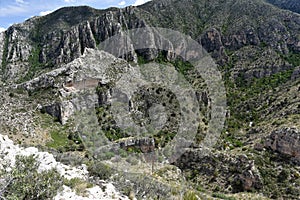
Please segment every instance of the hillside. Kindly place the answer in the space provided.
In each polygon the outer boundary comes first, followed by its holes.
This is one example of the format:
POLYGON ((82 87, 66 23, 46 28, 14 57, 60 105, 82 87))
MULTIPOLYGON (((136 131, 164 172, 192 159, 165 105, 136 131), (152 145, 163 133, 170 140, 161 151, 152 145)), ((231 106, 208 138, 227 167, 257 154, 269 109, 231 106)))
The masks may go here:
POLYGON ((29 19, 23 23, 11 26, 6 32, 0 34, 1 84, 0 133, 9 136, 14 142, 24 146, 34 146, 44 151, 53 152, 56 158, 70 165, 87 164, 90 174, 94 176, 93 184, 100 185, 100 179, 112 181, 121 193, 129 196, 134 193, 137 198, 160 199, 196 196, 201 198, 246 199, 298 199, 300 194, 300 49, 300 20, 298 0, 263 0, 154 0, 138 7, 114 8, 99 10, 85 6, 62 8, 48 15, 29 19), (203 64, 204 68, 198 69, 197 63, 203 64))

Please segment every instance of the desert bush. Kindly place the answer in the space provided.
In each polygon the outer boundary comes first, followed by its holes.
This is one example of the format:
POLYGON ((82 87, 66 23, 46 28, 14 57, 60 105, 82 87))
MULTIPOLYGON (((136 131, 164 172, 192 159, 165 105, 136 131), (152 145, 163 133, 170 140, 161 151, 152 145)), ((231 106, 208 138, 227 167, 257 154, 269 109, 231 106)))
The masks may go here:
POLYGON ((48 171, 38 172, 38 168, 39 164, 33 156, 16 156, 16 162, 14 167, 10 172, 6 172, 2 171, 0 177, 2 184, 0 190, 0 197, 7 200, 27 200, 31 200, 35 199, 37 200, 48 199, 52 199, 57 193, 59 189, 62 185, 62 179, 59 173, 54 169, 48 171))

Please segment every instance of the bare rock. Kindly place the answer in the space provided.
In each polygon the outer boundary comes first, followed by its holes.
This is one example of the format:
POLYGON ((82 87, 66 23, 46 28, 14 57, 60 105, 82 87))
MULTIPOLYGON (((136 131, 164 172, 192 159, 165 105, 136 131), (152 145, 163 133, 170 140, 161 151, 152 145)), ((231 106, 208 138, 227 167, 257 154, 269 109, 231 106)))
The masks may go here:
POLYGON ((155 142, 153 138, 130 138, 119 142, 121 148, 125 149, 126 150, 130 148, 135 148, 140 150, 141 152, 146 153, 153 152, 155 148, 155 142))
POLYGON ((296 80, 300 78, 300 66, 299 66, 295 68, 291 77, 291 80, 295 81, 296 80))
POLYGON ((269 149, 282 155, 290 158, 297 163, 300 164, 300 133, 298 129, 294 128, 281 128, 283 129, 276 130, 271 133, 266 140, 264 146, 269 149))

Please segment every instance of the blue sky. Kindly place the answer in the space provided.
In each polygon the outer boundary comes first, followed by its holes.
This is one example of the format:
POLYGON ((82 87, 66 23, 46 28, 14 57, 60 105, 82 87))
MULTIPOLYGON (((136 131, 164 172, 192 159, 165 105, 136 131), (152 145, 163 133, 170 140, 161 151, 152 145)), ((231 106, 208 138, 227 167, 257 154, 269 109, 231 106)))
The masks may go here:
POLYGON ((35 16, 39 16, 47 14, 61 7, 70 6, 88 5, 95 8, 102 9, 114 6, 115 7, 123 7, 131 5, 140 5, 150 0, 0 0, 0 32, 4 30, 14 23, 18 23, 22 22, 31 17, 35 16))

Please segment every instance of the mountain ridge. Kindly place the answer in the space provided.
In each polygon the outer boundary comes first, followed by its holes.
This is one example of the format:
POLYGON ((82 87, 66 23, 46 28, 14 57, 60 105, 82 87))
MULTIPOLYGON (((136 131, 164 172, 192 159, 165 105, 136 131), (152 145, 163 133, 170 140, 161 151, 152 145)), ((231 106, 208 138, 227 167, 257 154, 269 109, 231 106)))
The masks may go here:
MULTIPOLYGON (((171 28, 193 36, 194 39, 200 40, 204 32, 210 31, 211 27, 215 27, 214 31, 220 39, 219 44, 214 44, 216 49, 212 49, 208 47, 209 43, 216 42, 207 40, 208 44, 202 39, 202 45, 210 51, 214 51, 215 57, 219 57, 221 63, 227 60, 227 56, 223 50, 227 49, 230 51, 250 44, 259 45, 271 45, 278 46, 277 51, 287 54, 291 50, 297 53, 300 47, 297 46, 297 27, 300 26, 299 17, 290 13, 284 12, 266 4, 254 7, 252 3, 244 2, 242 6, 235 2, 227 2, 220 5, 207 1, 207 8, 198 8, 192 5, 193 9, 198 9, 198 13, 205 18, 196 18, 185 14, 190 12, 185 10, 185 6, 179 1, 172 1, 172 6, 184 13, 168 13, 176 19, 173 21, 163 16, 165 15, 163 9, 153 19, 146 15, 155 16, 145 8, 159 7, 165 3, 157 3, 154 1, 140 7, 129 7, 122 9, 97 10, 86 7, 75 7, 62 9, 44 17, 40 17, 34 20, 28 20, 28 26, 36 26, 33 30, 24 30, 22 34, 29 35, 33 40, 24 46, 34 46, 38 54, 38 64, 52 66, 60 63, 68 62, 82 54, 85 47, 90 47, 95 48, 97 44, 106 38, 130 28, 135 28, 141 26, 154 24, 159 26, 171 28), (104 21, 110 15, 120 19, 112 19, 115 24, 111 27, 105 26, 107 30, 98 30, 95 28, 97 21, 104 21), (64 11, 72 13, 74 9, 83 14, 73 17, 69 17, 73 24, 69 24, 68 19, 59 20, 59 13, 64 11), (224 9, 229 9, 226 13, 231 13, 229 16, 220 18, 220 14, 211 15, 205 14, 205 10, 214 10, 218 13, 218 9, 224 13, 224 9), (259 20, 255 13, 265 12, 265 17, 269 11, 272 14, 259 20), (78 43, 73 48, 68 47, 64 43, 66 39, 70 40, 74 43, 78 43), (67 55, 56 55, 59 48, 66 48, 65 50, 71 52, 63 52, 67 55), (289 41, 283 38, 279 37, 280 32, 285 32, 289 35, 289 41), (234 11, 244 7, 251 10, 247 15, 244 11, 236 12, 234 11), (54 46, 54 52, 49 52, 45 46, 54 46), (52 31, 48 32, 48 27, 55 29, 61 30, 60 32, 52 31), (264 35, 266 29, 271 29, 267 32, 274 32, 270 35, 264 35), (133 13, 131 21, 124 20, 132 14, 128 13, 133 13), (74 38, 63 38, 63 35, 69 35, 74 38), (234 16, 235 13, 243 13, 242 16, 234 16), (53 16, 55 23, 50 23, 53 16), (83 24, 77 23, 81 18, 83 24), (270 16, 281 16, 276 19, 270 16), (41 24, 52 24, 45 27, 41 24), (234 21, 235 18, 243 21, 234 21), (278 40, 278 45, 273 43, 278 40), (246 28, 242 25, 247 23, 246 28), (267 8, 271 10, 266 12, 267 8), (78 25, 73 27, 74 23, 78 25), (101 32, 106 33, 103 36, 101 32), (212 6, 220 6, 215 8, 212 6), (208 16, 210 21, 206 19, 208 16), (278 23, 276 28, 275 23, 278 23), (53 43, 56 39, 58 41, 53 43), (259 26, 258 30, 256 26, 259 26), (85 38, 91 38, 86 40, 85 38)), ((28 50, 23 53, 19 52, 14 53, 29 59, 28 50)), ((3 49, 9 52, 6 54, 15 54, 6 48, 3 49)), ((21 47, 10 47, 15 51, 21 47)), ((204 5, 196 3, 200 1, 193 1, 198 5, 204 5)), ((6 31, 11 34, 12 29, 6 31)), ((5 62, 9 63, 7 57, 5 62)), ((69 16, 67 12, 64 16, 69 16)), ((20 69, 20 73, 25 70, 20 69)), ((24 59, 15 57, 15 59, 24 59)), ((256 1, 259 3, 264 1, 256 1)), ((172 12, 172 8, 171 10, 166 12, 172 12)), ((197 11, 189 13, 197 13, 197 11)))

